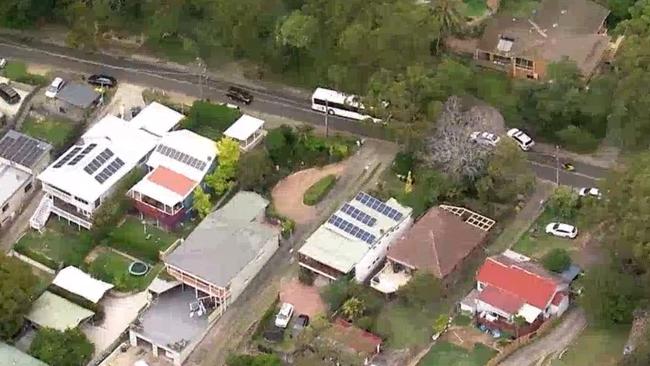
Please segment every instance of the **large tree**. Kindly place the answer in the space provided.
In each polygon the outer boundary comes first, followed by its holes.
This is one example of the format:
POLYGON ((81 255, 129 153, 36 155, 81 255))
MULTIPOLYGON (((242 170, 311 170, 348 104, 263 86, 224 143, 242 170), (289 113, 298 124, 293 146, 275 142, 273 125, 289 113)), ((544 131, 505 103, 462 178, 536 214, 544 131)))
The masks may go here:
POLYGON ((0 339, 6 340, 11 338, 19 331, 23 324, 24 320, 24 316, 29 308, 29 304, 35 299, 35 287, 37 284, 37 279, 27 265, 14 258, 0 254, 0 339))
POLYGON ((77 328, 70 328, 63 332, 50 328, 42 328, 37 332, 35 337, 30 346, 29 354, 43 361, 51 366, 83 366, 87 364, 92 357, 94 350, 94 345, 88 341, 87 337, 77 328))
POLYGON ((252 190, 261 193, 265 193, 270 189, 272 184, 276 181, 276 175, 273 161, 269 157, 268 152, 264 149, 256 149, 242 156, 239 162, 237 179, 242 190, 252 190))
POLYGON ((535 178, 526 157, 515 143, 508 139, 502 139, 491 156, 487 164, 487 174, 479 179, 476 184, 479 196, 484 202, 512 202, 516 200, 518 195, 525 194, 529 192, 534 186, 535 178))
POLYGON ((630 323, 633 318, 633 312, 636 307, 641 296, 641 288, 636 284, 632 275, 625 273, 621 273, 616 265, 600 265, 589 269, 585 276, 584 285, 584 293, 580 302, 591 321, 598 326, 610 326, 614 324, 619 324, 630 323))

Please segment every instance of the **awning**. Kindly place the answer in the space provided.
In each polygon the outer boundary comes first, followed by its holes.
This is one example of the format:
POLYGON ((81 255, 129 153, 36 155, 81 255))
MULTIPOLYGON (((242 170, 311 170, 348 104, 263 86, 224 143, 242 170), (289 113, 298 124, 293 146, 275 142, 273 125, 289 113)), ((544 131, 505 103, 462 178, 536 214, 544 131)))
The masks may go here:
POLYGON ((93 278, 88 274, 73 266, 69 266, 60 271, 54 279, 53 284, 70 292, 76 294, 96 303, 104 296, 105 292, 113 288, 113 285, 93 278))
POLYGON ((56 329, 60 331, 64 331, 69 328, 75 328, 83 321, 93 316, 94 312, 73 303, 64 298, 50 292, 46 291, 33 303, 28 314, 26 315, 26 319, 32 323, 40 327, 44 327, 56 329))
POLYGON ((532 324, 538 317, 541 314, 542 310, 527 304, 525 304, 518 310, 518 315, 524 317, 529 324, 532 324))
POLYGON ((171 281, 162 280, 157 277, 156 277, 149 286, 148 290, 156 294, 160 294, 165 292, 180 285, 181 283, 180 282, 175 280, 171 281))

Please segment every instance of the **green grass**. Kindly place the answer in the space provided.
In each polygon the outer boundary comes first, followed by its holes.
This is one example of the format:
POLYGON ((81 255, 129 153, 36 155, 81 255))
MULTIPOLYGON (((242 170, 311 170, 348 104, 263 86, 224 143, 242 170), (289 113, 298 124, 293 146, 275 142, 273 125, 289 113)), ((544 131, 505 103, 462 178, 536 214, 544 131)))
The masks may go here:
POLYGON ((92 249, 94 245, 89 232, 84 230, 78 231, 75 225, 69 225, 65 222, 54 219, 50 219, 42 235, 36 231, 30 230, 17 242, 14 248, 16 251, 44 264, 49 267, 54 269, 58 269, 59 264, 78 266, 82 264, 85 257, 92 249))
POLYGON ((415 346, 422 346, 428 343, 433 332, 432 327, 436 315, 433 311, 415 310, 398 302, 394 302, 384 306, 377 318, 376 323, 376 332, 387 338, 387 342, 392 349, 409 348, 415 346))
POLYGON ((538 8, 540 1, 538 0, 510 0, 501 2, 501 7, 499 11, 505 13, 512 15, 514 17, 527 17, 531 15, 534 10, 538 8))
POLYGON ((496 351, 481 344, 475 344, 474 348, 471 352, 463 348, 445 341, 442 341, 435 344, 420 362, 417 366, 439 366, 443 365, 448 366, 484 366, 496 353, 496 351))
POLYGON ((32 74, 28 73, 26 64, 22 62, 18 62, 12 61, 13 62, 8 62, 6 66, 3 71, 3 75, 8 78, 15 81, 27 84, 34 85, 45 85, 48 83, 48 79, 41 75, 32 74))
POLYGON ((453 322, 454 325, 463 326, 467 326, 472 322, 472 318, 470 316, 463 314, 459 314, 454 317, 453 322))
POLYGON ((303 203, 310 206, 316 205, 318 203, 325 197, 334 186, 336 182, 337 178, 335 175, 327 175, 315 183, 307 189, 303 197, 303 203))
POLYGON ((551 250, 557 248, 565 249, 571 252, 573 248, 573 241, 570 239, 561 238, 545 233, 545 226, 549 223, 555 221, 553 215, 546 209, 531 226, 527 232, 522 236, 512 248, 512 250, 536 259, 540 259, 551 250))
POLYGON ((241 115, 240 111, 232 108, 203 101, 195 101, 186 115, 188 116, 182 122, 183 127, 203 136, 214 140, 218 140, 222 137, 222 133, 236 121, 241 115))
POLYGON ((575 342, 567 350, 560 360, 554 360, 550 366, 590 366, 594 365, 603 366, 616 366, 622 355, 623 348, 628 338, 630 327, 628 324, 623 326, 616 326, 605 329, 591 327, 587 327, 575 342))
POLYGON ((466 6, 466 10, 464 15, 467 17, 479 17, 483 15, 487 10, 486 0, 463 0, 466 6))
POLYGON ((146 275, 142 276, 135 276, 128 273, 129 265, 134 261, 107 248, 102 248, 101 252, 87 267, 90 274, 101 280, 114 284, 116 290, 125 292, 137 290, 144 290, 151 282, 162 268, 162 264, 151 267, 146 275))
POLYGON ((40 120, 30 117, 28 117, 23 123, 21 131, 35 138, 43 140, 53 145, 55 149, 60 149, 65 146, 74 133, 75 129, 75 125, 73 122, 59 119, 49 119, 40 120))
POLYGON ((141 259, 150 263, 156 263, 159 259, 159 252, 168 248, 177 240, 176 236, 150 225, 146 225, 146 235, 142 223, 134 217, 127 217, 125 221, 111 232, 105 244, 133 256, 141 259))

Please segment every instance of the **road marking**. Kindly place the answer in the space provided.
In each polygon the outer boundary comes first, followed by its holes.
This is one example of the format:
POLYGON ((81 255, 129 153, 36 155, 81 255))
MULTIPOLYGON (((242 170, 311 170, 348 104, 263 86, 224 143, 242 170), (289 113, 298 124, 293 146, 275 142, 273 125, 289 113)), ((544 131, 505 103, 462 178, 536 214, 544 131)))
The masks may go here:
MULTIPOLYGON (((577 172, 571 172, 564 170, 560 170, 561 172, 572 175, 580 176, 585 178, 595 180, 599 180, 603 178, 596 177, 577 172)), ((544 164, 535 161, 529 160, 530 163, 541 167, 549 168, 554 170, 557 169, 556 166, 544 164)))

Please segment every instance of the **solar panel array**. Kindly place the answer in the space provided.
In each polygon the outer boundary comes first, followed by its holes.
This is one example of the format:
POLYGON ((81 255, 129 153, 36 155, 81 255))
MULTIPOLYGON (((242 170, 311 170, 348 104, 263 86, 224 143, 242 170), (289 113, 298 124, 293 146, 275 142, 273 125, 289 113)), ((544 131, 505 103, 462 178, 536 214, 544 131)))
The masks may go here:
POLYGON ((368 207, 396 221, 400 221, 403 216, 403 214, 387 205, 383 202, 363 192, 359 192, 354 199, 368 207))
POLYGON ((190 166, 201 171, 207 166, 207 163, 193 157, 189 155, 172 148, 165 145, 159 145, 156 150, 158 152, 166 156, 190 166))
POLYGON ((81 151, 82 147, 76 146, 78 147, 75 147, 69 152, 52 167, 55 168, 59 168, 61 167, 66 163, 75 155, 80 151, 81 151))
POLYGON ((121 168, 124 164, 124 162, 118 157, 117 157, 105 168, 98 174, 94 177, 98 182, 103 184, 106 180, 107 180, 121 168))
POLYGON ((50 146, 37 140, 14 131, 8 131, 0 141, 0 157, 29 168, 32 168, 35 163, 50 149, 50 146))
POLYGON ((348 221, 336 215, 332 215, 328 221, 332 225, 357 238, 371 245, 375 240, 376 236, 370 233, 348 221))
POLYGON ((76 156, 67 164, 71 165, 75 165, 92 151, 97 145, 97 144, 92 143, 87 146, 76 156))
POLYGON ((341 211, 347 214, 356 220, 370 227, 374 226, 377 221, 378 220, 346 202, 340 210, 341 211))
POLYGON ((111 158, 114 154, 110 149, 106 148, 91 161, 83 170, 90 175, 94 173, 107 161, 111 158))

